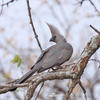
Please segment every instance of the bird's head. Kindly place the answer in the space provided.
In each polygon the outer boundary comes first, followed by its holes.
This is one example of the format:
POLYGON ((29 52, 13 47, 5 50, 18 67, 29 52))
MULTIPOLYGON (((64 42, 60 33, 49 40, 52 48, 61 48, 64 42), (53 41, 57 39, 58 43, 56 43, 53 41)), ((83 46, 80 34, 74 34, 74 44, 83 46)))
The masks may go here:
POLYGON ((65 38, 61 35, 59 31, 55 26, 48 24, 49 27, 51 32, 52 37, 51 37, 50 41, 57 43, 61 41, 65 41, 65 38))

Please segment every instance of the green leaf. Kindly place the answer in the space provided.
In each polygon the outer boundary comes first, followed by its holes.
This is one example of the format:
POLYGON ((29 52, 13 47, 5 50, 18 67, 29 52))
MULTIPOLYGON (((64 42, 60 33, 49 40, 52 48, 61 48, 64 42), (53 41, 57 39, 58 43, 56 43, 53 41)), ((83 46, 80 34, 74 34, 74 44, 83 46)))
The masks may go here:
POLYGON ((22 59, 18 59, 18 63, 17 66, 19 67, 21 65, 22 61, 22 59))
POLYGON ((8 74, 4 74, 4 78, 8 78, 9 77, 8 74))
POLYGON ((21 65, 22 61, 22 60, 19 55, 16 54, 15 56, 11 61, 14 65, 16 62, 18 67, 21 65))

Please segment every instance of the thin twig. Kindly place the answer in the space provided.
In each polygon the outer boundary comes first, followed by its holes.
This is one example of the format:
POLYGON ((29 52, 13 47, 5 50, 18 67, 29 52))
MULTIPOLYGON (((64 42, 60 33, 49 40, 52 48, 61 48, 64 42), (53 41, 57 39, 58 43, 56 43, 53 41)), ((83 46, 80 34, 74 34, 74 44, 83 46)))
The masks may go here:
POLYGON ((79 82, 79 79, 75 79, 77 80, 73 80, 71 85, 66 95, 66 100, 68 100, 70 96, 70 94, 71 94, 73 90, 79 82))
MULTIPOLYGON (((92 1, 93 0, 88 0, 94 8, 96 12, 100 13, 99 12, 98 9, 96 7, 92 1)), ((82 5, 84 1, 85 1, 87 0, 82 0, 78 2, 80 3, 78 4, 82 5)))
MULTIPOLYGON (((30 23, 32 27, 33 32, 37 41, 39 47, 42 53, 43 50, 42 47, 38 38, 38 36, 35 30, 35 29, 32 19, 31 10, 29 2, 29 0, 26 0, 27 2, 28 16, 29 14, 30 23)), ((41 87, 40 88, 40 89, 35 99, 36 100, 39 95, 40 92, 44 84, 44 82, 43 82, 41 87)))
MULTIPOLYGON (((0 15, 0 17, 3 11, 3 6, 1 6, 0 15)), ((2 0, 2 5, 4 1, 5 0, 2 0)))
POLYGON ((90 25, 90 26, 93 30, 99 34, 100 34, 100 31, 95 28, 94 26, 90 25))
POLYGON ((100 60, 95 59, 91 59, 88 61, 94 61, 100 63, 100 60))
POLYGON ((81 88, 82 89, 86 100, 87 100, 86 91, 84 87, 81 82, 80 80, 79 83, 79 84, 81 88))
POLYGON ((39 47, 42 53, 42 48, 38 38, 38 34, 37 36, 36 32, 32 19, 31 10, 29 2, 29 0, 26 0, 27 2, 28 16, 29 14, 30 23, 32 27, 32 29, 34 33, 36 39, 39 47))
POLYGON ((18 93, 14 91, 14 95, 16 98, 16 100, 22 100, 22 98, 17 94, 18 93))
POLYGON ((8 6, 9 4, 15 2, 13 1, 18 1, 16 0, 11 0, 5 3, 2 3, 1 7, 2 6, 8 6))
POLYGON ((44 85, 44 81, 41 86, 35 99, 36 100, 37 100, 38 96, 39 96, 40 92, 44 85))
POLYGON ((91 59, 88 61, 94 61, 99 63, 99 67, 97 68, 100 68, 100 60, 95 59, 91 59))
POLYGON ((82 0, 78 3, 80 3, 81 6, 85 0, 82 0))
POLYGON ((94 7, 95 11, 99 13, 98 9, 96 7, 92 1, 93 0, 89 0, 89 1, 93 7, 94 7))

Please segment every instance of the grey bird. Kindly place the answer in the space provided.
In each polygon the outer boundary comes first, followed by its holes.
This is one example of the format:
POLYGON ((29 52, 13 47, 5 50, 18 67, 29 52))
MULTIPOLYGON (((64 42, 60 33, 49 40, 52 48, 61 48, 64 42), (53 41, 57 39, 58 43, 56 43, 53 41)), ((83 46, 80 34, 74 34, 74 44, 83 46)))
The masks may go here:
MULTIPOLYGON (((20 84, 24 82, 25 81, 30 77, 36 72, 40 73, 41 72, 54 67, 56 66, 60 66, 62 64, 66 61, 68 61, 72 55, 73 51, 73 48, 72 47, 65 39, 60 33, 56 27, 52 25, 48 24, 49 28, 50 28, 52 37, 51 37, 50 41, 55 42, 56 44, 43 51, 43 52, 40 56, 36 62, 31 68, 31 70, 24 75, 17 81, 14 83, 19 84, 20 84)), ((9 91, 12 91, 16 89, 16 88, 12 89, 9 91)))

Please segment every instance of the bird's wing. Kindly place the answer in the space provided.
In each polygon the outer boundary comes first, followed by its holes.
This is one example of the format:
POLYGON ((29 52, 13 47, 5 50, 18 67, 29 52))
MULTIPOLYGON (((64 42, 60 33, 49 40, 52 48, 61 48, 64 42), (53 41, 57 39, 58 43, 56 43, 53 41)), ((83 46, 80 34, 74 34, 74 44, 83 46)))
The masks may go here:
POLYGON ((34 65, 41 61, 41 60, 44 56, 49 50, 51 48, 47 48, 49 49, 44 50, 39 57, 36 62, 31 68, 32 70, 34 67, 34 65))
POLYGON ((45 59, 44 57, 43 62, 46 62, 41 64, 42 66, 41 67, 39 70, 39 72, 41 72, 47 69, 51 68, 55 66, 59 66, 65 62, 65 61, 69 60, 70 56, 71 58, 72 52, 72 48, 69 49, 69 45, 70 46, 69 44, 66 50, 66 47, 63 45, 59 45, 61 46, 57 46, 57 48, 51 48, 48 53, 46 53, 45 57, 44 55, 45 59), (42 65, 42 64, 43 64, 44 65, 42 65))
POLYGON ((42 59, 44 55, 48 52, 49 48, 45 50, 41 53, 41 54, 39 58, 37 60, 35 64, 36 64, 42 59))

